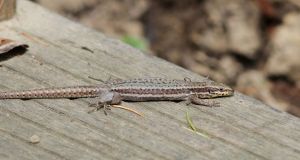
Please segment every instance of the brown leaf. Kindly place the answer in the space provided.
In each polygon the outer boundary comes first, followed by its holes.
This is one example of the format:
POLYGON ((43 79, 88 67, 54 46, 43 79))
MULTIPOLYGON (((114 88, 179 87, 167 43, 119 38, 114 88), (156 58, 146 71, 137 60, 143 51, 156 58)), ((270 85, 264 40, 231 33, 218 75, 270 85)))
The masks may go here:
POLYGON ((17 47, 21 47, 26 48, 30 47, 28 45, 24 43, 18 42, 8 39, 0 38, 0 54, 5 53, 17 47))

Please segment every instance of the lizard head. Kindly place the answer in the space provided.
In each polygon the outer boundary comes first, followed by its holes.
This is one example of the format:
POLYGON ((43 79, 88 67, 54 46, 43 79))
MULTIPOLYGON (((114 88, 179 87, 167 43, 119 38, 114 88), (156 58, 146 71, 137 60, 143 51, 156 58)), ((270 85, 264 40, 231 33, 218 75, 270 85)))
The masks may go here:
POLYGON ((200 83, 203 85, 196 85, 201 87, 196 87, 199 88, 195 90, 194 93, 195 94, 200 98, 212 98, 221 97, 232 96, 234 94, 234 90, 231 88, 223 84, 214 82, 210 82, 212 83, 200 83))

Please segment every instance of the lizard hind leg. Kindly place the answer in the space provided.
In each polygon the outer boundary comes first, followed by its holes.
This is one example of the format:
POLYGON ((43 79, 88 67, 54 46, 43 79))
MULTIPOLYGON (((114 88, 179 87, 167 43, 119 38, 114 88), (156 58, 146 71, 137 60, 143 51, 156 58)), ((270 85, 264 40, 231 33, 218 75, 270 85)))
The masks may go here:
POLYGON ((92 108, 92 109, 87 112, 89 113, 93 113, 91 112, 100 111, 98 110, 103 109, 104 114, 107 115, 107 110, 111 110, 110 106, 111 108, 111 105, 110 104, 102 103, 99 101, 96 103, 89 104, 89 107, 92 108))
POLYGON ((93 110, 92 110, 87 113, 90 113, 96 111, 97 111, 103 108, 104 110, 104 114, 107 115, 107 110, 111 110, 110 107, 111 105, 120 104, 122 100, 121 95, 118 93, 107 90, 102 92, 101 92, 98 97, 98 99, 99 99, 97 103, 90 104, 89 107, 93 107, 93 110))

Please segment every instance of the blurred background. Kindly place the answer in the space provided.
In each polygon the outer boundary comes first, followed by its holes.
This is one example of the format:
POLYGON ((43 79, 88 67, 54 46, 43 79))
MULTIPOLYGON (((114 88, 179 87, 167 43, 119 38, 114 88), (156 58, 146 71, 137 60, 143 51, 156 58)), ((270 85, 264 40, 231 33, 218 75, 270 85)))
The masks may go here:
POLYGON ((31 0, 66 17, 118 39, 141 50, 147 54, 151 54, 165 59, 213 80, 224 83, 247 95, 257 98, 277 109, 283 110, 300 117, 300 0, 31 0))

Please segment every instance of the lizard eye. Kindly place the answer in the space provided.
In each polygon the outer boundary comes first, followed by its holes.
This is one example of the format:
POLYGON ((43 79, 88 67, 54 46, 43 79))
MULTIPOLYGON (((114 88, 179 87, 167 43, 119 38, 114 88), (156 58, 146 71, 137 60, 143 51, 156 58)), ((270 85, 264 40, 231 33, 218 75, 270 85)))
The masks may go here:
POLYGON ((222 88, 220 88, 220 91, 224 91, 224 89, 222 88))

